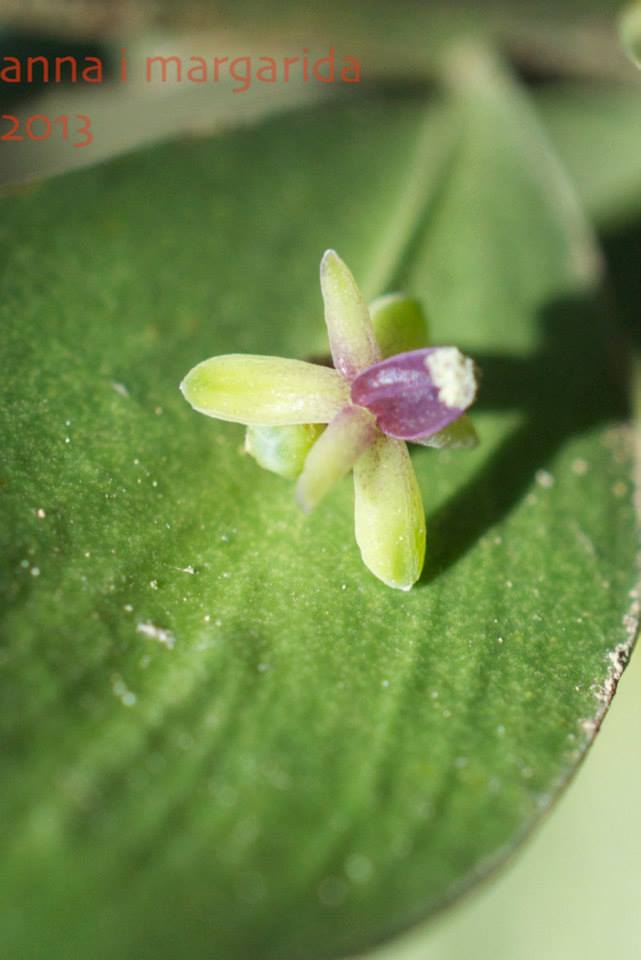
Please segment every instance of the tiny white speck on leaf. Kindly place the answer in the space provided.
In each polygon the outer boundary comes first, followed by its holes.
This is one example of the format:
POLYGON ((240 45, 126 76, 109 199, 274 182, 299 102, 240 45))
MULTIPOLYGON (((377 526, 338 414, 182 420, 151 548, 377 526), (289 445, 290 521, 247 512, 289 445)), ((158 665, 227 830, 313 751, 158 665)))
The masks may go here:
POLYGON ((369 880, 373 872, 373 866, 371 860, 362 854, 353 854, 347 858, 345 865, 345 872, 349 880, 355 883, 363 883, 369 880))
POLYGON ((135 705, 137 701, 136 694, 128 688, 122 677, 118 674, 114 674, 111 679, 112 690, 114 694, 124 706, 131 707, 135 705))
POLYGON ((36 515, 39 519, 43 519, 46 517, 46 513, 44 509, 39 507, 36 511, 36 515))
POLYGON ((550 488, 554 485, 555 481, 551 473, 543 469, 541 469, 536 472, 535 477, 537 484, 542 487, 546 489, 550 488))
POLYGON ((150 639, 154 640, 168 649, 173 649, 176 641, 174 634, 167 629, 159 627, 148 621, 139 623, 136 625, 136 632, 150 639))

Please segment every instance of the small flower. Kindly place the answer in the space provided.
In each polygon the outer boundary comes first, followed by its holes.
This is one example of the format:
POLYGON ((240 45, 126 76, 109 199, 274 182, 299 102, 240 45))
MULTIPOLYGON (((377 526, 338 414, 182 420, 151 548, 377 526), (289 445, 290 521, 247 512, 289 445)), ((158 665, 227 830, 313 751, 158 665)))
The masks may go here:
POLYGON ((380 297, 368 308, 349 269, 333 250, 326 251, 321 262, 321 288, 334 368, 292 359, 237 354, 214 357, 191 369, 180 388, 193 409, 215 418, 247 424, 246 448, 262 466, 289 478, 297 478, 296 499, 305 512, 313 509, 334 484, 353 468, 355 495, 355 533, 364 563, 375 576, 391 587, 408 591, 421 575, 425 551, 425 516, 419 487, 405 441, 436 448, 473 446, 477 441, 476 432, 464 412, 476 399, 477 381, 474 363, 454 347, 427 347, 427 325, 418 303, 398 293, 380 297))

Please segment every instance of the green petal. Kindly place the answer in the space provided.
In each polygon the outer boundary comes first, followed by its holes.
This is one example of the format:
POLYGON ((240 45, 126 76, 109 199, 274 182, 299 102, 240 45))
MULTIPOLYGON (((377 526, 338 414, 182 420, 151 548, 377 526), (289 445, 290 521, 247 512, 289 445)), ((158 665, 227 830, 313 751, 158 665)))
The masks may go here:
POLYGON ((245 449, 256 461, 260 466, 287 479, 296 479, 301 473, 307 456, 311 448, 325 428, 320 424, 298 424, 285 426, 248 426, 245 437, 245 449))
POLYGON ((416 300, 401 293, 390 293, 376 298, 370 305, 369 310, 374 333, 383 358, 425 347, 429 344, 429 329, 427 319, 421 304, 416 300))
POLYGON ((353 466, 375 437, 377 432, 374 417, 362 407, 349 405, 345 407, 332 422, 312 448, 307 458, 296 488, 296 494, 299 505, 307 512, 314 508, 322 498, 353 466))
POLYGON ((321 262, 321 287, 325 308, 325 317, 334 365, 346 378, 351 379, 364 369, 381 359, 371 323, 368 308, 350 271, 334 250, 326 250, 321 262))
POLYGON ((405 442, 379 434, 374 442, 357 462, 354 469, 355 503, 355 535, 364 562, 371 572, 390 587, 407 591, 419 578, 424 564, 426 531, 424 510, 420 490, 405 442))
POLYGON ((211 358, 195 366, 186 376, 180 387, 186 399, 194 409, 209 416, 229 421, 260 425, 282 425, 306 423, 328 423, 349 400, 348 386, 335 370, 297 360, 250 355, 231 354, 211 358))
POLYGON ((424 438, 414 439, 410 442, 437 449, 473 448, 480 442, 476 429, 468 416, 464 414, 443 429, 424 438))

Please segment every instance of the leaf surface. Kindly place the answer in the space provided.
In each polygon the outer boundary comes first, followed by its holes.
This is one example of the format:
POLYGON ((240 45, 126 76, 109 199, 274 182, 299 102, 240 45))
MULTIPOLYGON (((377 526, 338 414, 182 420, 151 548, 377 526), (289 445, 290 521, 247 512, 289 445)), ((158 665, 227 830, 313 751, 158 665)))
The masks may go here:
POLYGON ((600 227, 612 228, 620 223, 635 222, 641 211, 641 125, 639 121, 639 90, 637 85, 625 86, 571 85, 539 94, 537 105, 550 136, 570 174, 587 211, 600 227))
POLYGON ((459 125, 456 150, 444 149, 440 119, 418 99, 374 99, 318 107, 212 140, 162 146, 4 198, 1 205, 2 469, 2 647, 0 655, 2 758, 0 905, 6 956, 219 960, 318 960, 360 950, 434 911, 500 862, 545 811, 580 760, 602 716, 633 640, 636 526, 631 500, 631 449, 621 388, 608 377, 608 319, 595 291, 596 254, 580 208, 524 97, 496 68, 481 61, 461 72, 451 99, 459 125), (426 301, 434 342, 455 343, 479 360, 485 379, 473 420, 482 440, 473 452, 418 450, 412 455, 427 510, 428 542, 425 578, 408 595, 390 590, 366 573, 354 542, 352 484, 345 480, 308 519, 295 510, 292 485, 256 467, 242 452, 242 428, 194 415, 177 390, 186 371, 209 355, 244 352, 304 358, 325 351, 317 262, 326 247, 336 247, 371 295, 398 287, 426 301))

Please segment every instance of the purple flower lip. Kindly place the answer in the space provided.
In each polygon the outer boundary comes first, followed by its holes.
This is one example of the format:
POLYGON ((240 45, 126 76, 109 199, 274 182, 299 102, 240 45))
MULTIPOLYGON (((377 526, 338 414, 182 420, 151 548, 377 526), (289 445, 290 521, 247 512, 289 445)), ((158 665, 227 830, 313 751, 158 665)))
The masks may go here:
POLYGON ((397 439, 412 440, 429 436, 441 430, 460 417, 476 398, 477 384, 473 361, 462 354, 455 347, 436 347, 416 350, 394 356, 368 367, 355 378, 351 386, 352 403, 365 407, 376 416, 378 425, 382 432, 397 439))

